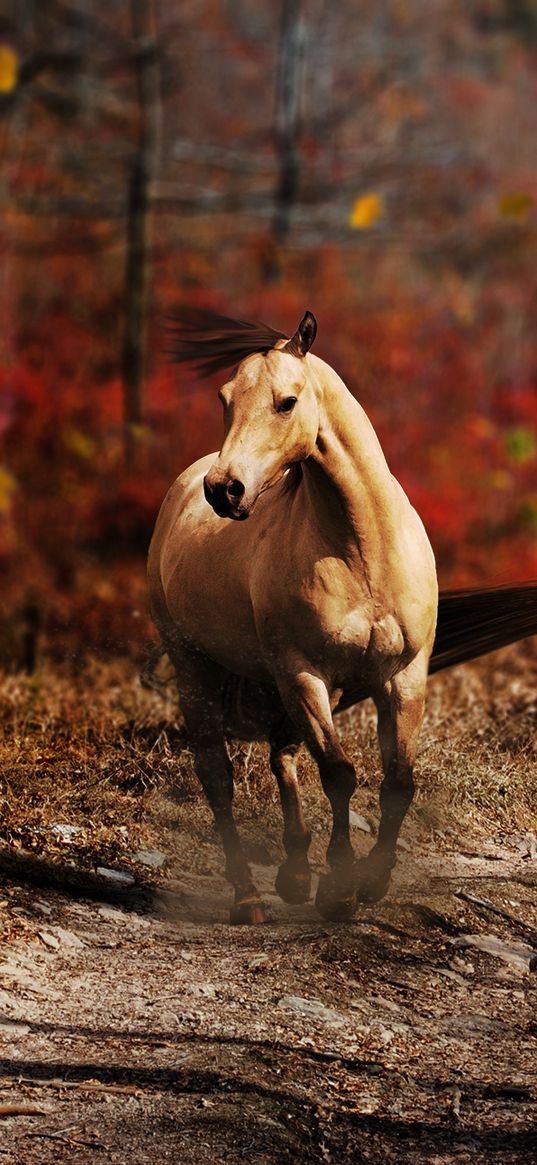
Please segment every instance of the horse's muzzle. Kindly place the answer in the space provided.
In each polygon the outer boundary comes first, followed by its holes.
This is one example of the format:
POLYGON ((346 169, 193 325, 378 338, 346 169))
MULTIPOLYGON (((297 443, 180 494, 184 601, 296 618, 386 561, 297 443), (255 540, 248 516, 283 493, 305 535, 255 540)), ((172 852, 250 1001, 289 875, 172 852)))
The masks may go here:
POLYGON ((235 479, 225 482, 210 483, 206 476, 203 483, 205 498, 219 517, 237 520, 244 520, 249 516, 249 512, 241 502, 245 489, 242 483, 235 479))

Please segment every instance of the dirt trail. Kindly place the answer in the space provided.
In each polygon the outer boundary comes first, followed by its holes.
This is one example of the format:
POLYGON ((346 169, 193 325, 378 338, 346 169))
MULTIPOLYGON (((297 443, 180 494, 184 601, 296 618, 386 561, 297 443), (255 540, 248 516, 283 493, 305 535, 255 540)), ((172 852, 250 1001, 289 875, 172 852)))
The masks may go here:
POLYGON ((0 1164, 181 1162, 185 1163, 374 1162, 486 1165, 534 1161, 537 1141, 536 974, 530 969, 537 944, 536 861, 522 855, 513 837, 500 844, 479 842, 464 854, 444 841, 403 850, 393 889, 383 904, 362 910, 351 924, 331 925, 321 922, 312 905, 288 908, 273 895, 275 864, 254 868, 273 918, 265 928, 232 928, 227 925, 228 892, 221 879, 218 854, 208 830, 193 841, 185 805, 163 888, 118 888, 88 877, 85 891, 21 887, 5 868, 0 897, 23 933, 0 952, 0 1164), (492 953, 468 946, 464 936, 493 935, 504 942, 492 953), (489 902, 482 906, 459 893, 489 902))

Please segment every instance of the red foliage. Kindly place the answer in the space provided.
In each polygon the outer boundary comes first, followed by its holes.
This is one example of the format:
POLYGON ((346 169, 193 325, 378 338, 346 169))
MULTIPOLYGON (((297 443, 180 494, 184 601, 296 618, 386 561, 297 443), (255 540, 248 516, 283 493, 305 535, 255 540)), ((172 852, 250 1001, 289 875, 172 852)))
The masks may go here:
MULTIPOLYGON (((94 293, 66 259, 56 265, 56 294, 37 310, 21 310, 14 363, 2 371, 0 420, 5 450, 0 478, 0 555, 6 579, 2 602, 6 613, 22 608, 30 596, 40 607, 61 651, 79 641, 107 647, 140 641, 148 632, 144 577, 144 556, 161 499, 174 476, 197 457, 219 446, 222 419, 214 384, 198 381, 193 373, 167 363, 163 327, 158 319, 150 330, 144 425, 137 434, 137 467, 127 472, 123 458, 122 393, 115 355, 119 308, 113 297, 94 307, 94 293), (71 297, 72 275, 80 298, 71 297)), ((436 550, 442 583, 502 580, 537 576, 537 493, 535 483, 537 451, 537 353, 525 354, 520 381, 500 377, 500 362, 494 367, 503 308, 497 287, 483 294, 471 320, 458 318, 442 294, 425 302, 401 291, 379 294, 373 305, 347 276, 341 256, 327 247, 315 257, 316 291, 313 298, 307 265, 284 285, 263 290, 236 305, 215 297, 218 306, 292 330, 306 306, 315 310, 319 320, 317 351, 335 366, 374 420, 390 464, 422 516, 436 550)), ((177 302, 162 264, 162 299, 177 302)), ((206 302, 206 294, 191 289, 180 293, 184 302, 206 302)))

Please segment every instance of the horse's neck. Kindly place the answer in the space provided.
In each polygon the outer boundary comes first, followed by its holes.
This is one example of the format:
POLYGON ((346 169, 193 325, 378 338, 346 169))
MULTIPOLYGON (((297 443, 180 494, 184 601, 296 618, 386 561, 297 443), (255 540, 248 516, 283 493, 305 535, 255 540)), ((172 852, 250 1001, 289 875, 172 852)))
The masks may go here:
POLYGON ((315 452, 304 465, 305 477, 312 501, 330 509, 333 519, 333 527, 345 541, 349 555, 355 553, 363 565, 367 565, 367 573, 382 571, 395 540, 400 512, 400 495, 386 462, 378 439, 364 411, 334 371, 321 361, 314 358, 320 416, 318 440, 315 452))

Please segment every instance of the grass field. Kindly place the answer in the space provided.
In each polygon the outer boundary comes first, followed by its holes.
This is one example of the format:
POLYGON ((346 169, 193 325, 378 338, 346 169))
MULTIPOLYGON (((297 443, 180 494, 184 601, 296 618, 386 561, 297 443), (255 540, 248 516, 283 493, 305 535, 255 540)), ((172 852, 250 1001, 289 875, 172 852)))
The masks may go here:
MULTIPOLYGON (((189 755, 182 745, 180 713, 172 683, 159 694, 142 688, 136 667, 127 660, 103 661, 88 659, 83 669, 74 672, 44 663, 34 676, 4 675, 0 682, 0 756, 1 840, 5 845, 44 854, 59 853, 86 868, 109 863, 129 863, 126 853, 163 844, 158 797, 173 788, 176 801, 190 804, 190 818, 213 828, 194 776, 189 755), (50 827, 56 823, 80 827, 67 846, 50 827)), ((417 770, 417 795, 403 832, 408 836, 432 831, 487 834, 535 829, 537 817, 537 651, 534 639, 432 678, 417 770)), ((280 818, 276 791, 263 747, 230 744, 236 763, 236 805, 238 818, 249 831, 259 832, 255 822, 262 808, 263 822, 277 845, 280 818)), ((370 823, 374 833, 378 812, 379 765, 374 711, 369 701, 339 717, 341 737, 357 768, 358 788, 352 804, 370 823)), ((321 791, 315 766, 305 753, 301 768, 306 804, 322 838, 328 823, 328 806, 321 791)))

